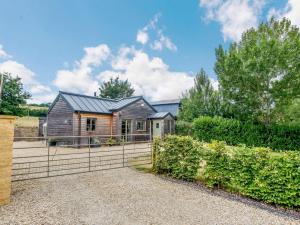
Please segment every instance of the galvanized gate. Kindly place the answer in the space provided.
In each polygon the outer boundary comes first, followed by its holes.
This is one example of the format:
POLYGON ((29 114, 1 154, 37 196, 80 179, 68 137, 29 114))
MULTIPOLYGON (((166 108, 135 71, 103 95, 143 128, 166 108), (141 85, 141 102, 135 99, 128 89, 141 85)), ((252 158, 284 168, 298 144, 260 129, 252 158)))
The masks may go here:
POLYGON ((107 136, 103 135, 91 136, 70 136, 38 138, 33 138, 15 137, 13 152, 13 169, 12 180, 15 181, 40 178, 57 176, 95 171, 113 169, 134 166, 148 165, 152 163, 152 157, 151 138, 149 134, 134 134, 126 138, 123 136, 107 136))

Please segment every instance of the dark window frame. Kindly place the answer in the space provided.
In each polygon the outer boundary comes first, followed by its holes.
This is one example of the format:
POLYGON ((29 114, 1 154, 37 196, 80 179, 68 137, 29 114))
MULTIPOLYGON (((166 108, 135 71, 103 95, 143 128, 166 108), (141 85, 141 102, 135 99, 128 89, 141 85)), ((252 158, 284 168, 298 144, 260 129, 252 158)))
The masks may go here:
POLYGON ((146 125, 147 127, 146 123, 146 120, 136 120, 136 131, 146 131, 146 125), (142 126, 139 126, 139 124, 142 124, 142 126))
POLYGON ((97 118, 87 118, 86 121, 86 131, 95 131, 96 129, 96 124, 97 118))

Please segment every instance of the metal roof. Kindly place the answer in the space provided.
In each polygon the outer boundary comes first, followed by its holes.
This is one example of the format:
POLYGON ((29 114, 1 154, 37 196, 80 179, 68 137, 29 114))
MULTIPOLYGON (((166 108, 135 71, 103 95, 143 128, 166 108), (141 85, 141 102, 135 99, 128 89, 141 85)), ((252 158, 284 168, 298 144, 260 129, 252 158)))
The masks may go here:
POLYGON ((158 105, 173 104, 180 104, 180 99, 173 99, 169 100, 164 100, 152 102, 150 104, 154 106, 154 105, 158 105))
POLYGON ((157 112, 170 112, 175 118, 178 114, 180 105, 180 99, 173 99, 171 100, 165 100, 153 102, 149 103, 156 109, 157 112))
POLYGON ((142 96, 135 96, 133 97, 129 97, 121 99, 110 106, 112 107, 108 108, 113 111, 122 109, 123 108, 130 104, 139 100, 142 99, 142 96))
POLYGON ((167 104, 163 105, 153 105, 153 106, 156 110, 158 112, 170 112, 173 116, 177 116, 179 111, 179 104, 167 104))
POLYGON ((159 113, 155 113, 149 116, 148 118, 151 119, 162 119, 168 116, 169 114, 172 118, 174 116, 169 112, 157 112, 159 113))
MULTIPOLYGON (((61 96, 74 111, 83 112, 93 113, 108 114, 112 114, 112 111, 116 111, 121 109, 143 98, 142 96, 138 96, 123 98, 118 100, 102 98, 91 96, 60 91, 58 96, 49 109, 49 111, 51 110, 57 100, 58 100, 59 96, 61 96)), ((151 107, 152 107, 150 104, 145 101, 151 107)), ((155 109, 152 110, 156 111, 155 109)))
POLYGON ((59 94, 69 105, 74 111, 86 112, 101 113, 109 114, 111 113, 109 109, 115 102, 115 100, 101 98, 90 96, 65 92, 60 92, 59 94))

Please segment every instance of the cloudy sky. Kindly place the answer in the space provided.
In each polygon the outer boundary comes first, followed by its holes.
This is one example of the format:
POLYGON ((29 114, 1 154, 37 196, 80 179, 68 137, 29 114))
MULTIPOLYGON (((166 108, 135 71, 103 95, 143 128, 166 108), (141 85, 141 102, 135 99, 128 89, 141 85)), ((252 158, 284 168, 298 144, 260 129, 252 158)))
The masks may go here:
POLYGON ((9 72, 22 78, 25 88, 33 95, 31 102, 51 102, 60 90, 91 95, 97 91, 100 83, 118 75, 122 79, 128 79, 134 87, 137 95, 144 95, 150 100, 156 100, 176 98, 193 85, 193 76, 202 67, 208 72, 214 84, 216 79, 213 69, 215 57, 214 50, 220 44, 227 46, 233 41, 238 41, 243 31, 250 27, 256 27, 261 21, 265 21, 272 16, 277 18, 288 17, 295 25, 300 26, 300 0, 173 0, 103 0, 99 1, 85 0, 53 0, 49 1, 29 0, 1 0, 0 5, 0 72, 9 72))

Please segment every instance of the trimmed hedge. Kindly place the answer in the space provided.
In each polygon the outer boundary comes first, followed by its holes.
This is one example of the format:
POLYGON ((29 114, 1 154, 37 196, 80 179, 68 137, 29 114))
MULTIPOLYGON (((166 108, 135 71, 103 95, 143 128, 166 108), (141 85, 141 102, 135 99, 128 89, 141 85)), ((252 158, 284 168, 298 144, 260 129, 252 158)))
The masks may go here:
POLYGON ((179 136, 169 135, 164 142, 161 142, 160 139, 155 139, 153 146, 153 152, 154 170, 159 173, 164 173, 169 175, 175 178, 187 180, 194 180, 197 175, 197 172, 199 167, 200 155, 199 148, 201 147, 199 143, 190 137, 186 136, 179 136))
POLYGON ((300 126, 298 125, 270 124, 272 125, 244 123, 234 119, 228 119, 220 117, 213 117, 203 116, 198 118, 193 121, 193 136, 200 140, 204 141, 209 142, 213 140, 225 141, 227 144, 232 145, 245 144, 250 147, 252 146, 261 147, 268 147, 274 150, 300 150, 300 126))
POLYGON ((155 171, 158 173, 164 173, 176 178, 188 180, 200 180, 210 187, 221 187, 234 192, 259 200, 269 203, 278 204, 287 207, 293 207, 299 210, 300 206, 300 154, 297 152, 273 152, 267 148, 251 148, 244 146, 240 146, 234 147, 230 146, 226 146, 224 142, 213 141, 211 144, 206 144, 196 141, 189 137, 175 136, 167 136, 163 141, 156 140, 153 149, 156 156, 154 160, 155 171))

